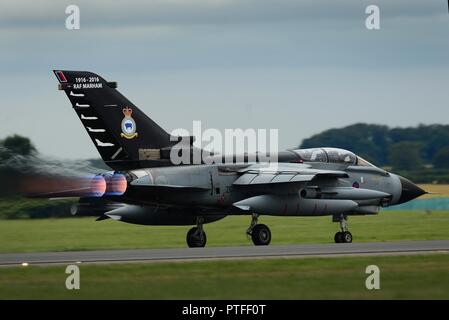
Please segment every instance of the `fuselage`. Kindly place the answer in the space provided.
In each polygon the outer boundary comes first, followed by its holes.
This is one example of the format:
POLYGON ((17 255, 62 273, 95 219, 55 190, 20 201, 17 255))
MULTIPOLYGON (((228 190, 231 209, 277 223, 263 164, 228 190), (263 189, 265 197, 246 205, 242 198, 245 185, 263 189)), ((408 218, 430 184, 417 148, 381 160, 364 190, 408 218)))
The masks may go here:
MULTIPOLYGON (((234 184, 244 169, 257 163, 237 163, 162 167, 127 171, 131 181, 122 201, 131 204, 145 204, 149 206, 176 207, 190 208, 196 214, 248 214, 247 210, 243 210, 234 204, 246 199, 261 196, 266 198, 253 199, 253 208, 260 207, 259 213, 275 215, 329 215, 345 212, 353 214, 376 214, 380 207, 399 204, 403 191, 400 177, 372 165, 349 151, 330 148, 295 150, 280 154, 278 161, 284 171, 305 166, 314 169, 344 171, 348 177, 335 179, 315 179, 309 182, 266 184, 253 184, 250 189, 234 184), (370 195, 369 190, 381 192, 385 197, 370 195), (140 182, 146 184, 147 188, 138 187, 140 182), (260 201, 259 207, 254 201, 260 201), (163 185, 172 187, 164 189, 163 185), (338 189, 339 196, 334 195, 338 189), (332 153, 334 158, 329 157, 332 153), (340 157, 335 156, 339 153, 340 157)), ((265 178, 271 179, 269 169, 265 178)), ((260 166, 269 165, 259 163, 260 166)))

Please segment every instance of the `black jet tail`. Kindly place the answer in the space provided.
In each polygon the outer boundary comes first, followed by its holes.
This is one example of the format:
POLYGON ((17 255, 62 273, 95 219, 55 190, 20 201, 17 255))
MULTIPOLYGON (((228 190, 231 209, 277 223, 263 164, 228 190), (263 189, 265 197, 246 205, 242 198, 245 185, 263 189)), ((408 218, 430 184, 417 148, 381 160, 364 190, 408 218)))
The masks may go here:
POLYGON ((59 89, 64 90, 77 114, 104 161, 114 170, 122 170, 164 165, 164 161, 161 150, 173 144, 170 140, 170 135, 119 92, 116 90, 117 84, 106 80, 94 73, 82 71, 53 70, 59 82, 59 89))

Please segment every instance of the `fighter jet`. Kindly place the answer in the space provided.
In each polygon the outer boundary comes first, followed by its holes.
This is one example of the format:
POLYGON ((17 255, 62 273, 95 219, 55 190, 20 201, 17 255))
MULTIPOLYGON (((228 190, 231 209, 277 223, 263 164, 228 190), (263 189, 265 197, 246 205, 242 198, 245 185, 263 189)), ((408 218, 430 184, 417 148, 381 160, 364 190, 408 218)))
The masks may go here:
POLYGON ((285 150, 276 154, 277 162, 266 162, 258 153, 254 156, 233 157, 231 161, 223 161, 222 155, 210 155, 209 161, 194 165, 174 164, 170 156, 181 140, 186 142, 177 152, 203 152, 193 146, 193 137, 172 137, 118 91, 116 82, 109 82, 92 72, 53 70, 59 82, 58 88, 65 92, 88 134, 104 161, 113 171, 100 173, 92 178, 89 185, 79 189, 59 190, 50 194, 39 194, 44 197, 80 197, 79 204, 72 209, 74 214, 91 214, 99 216, 97 220, 112 219, 133 224, 154 225, 188 225, 193 226, 187 233, 186 240, 188 247, 203 247, 207 244, 204 225, 224 218, 229 215, 248 215, 250 224, 246 231, 255 245, 268 245, 271 241, 271 231, 267 225, 259 223, 259 217, 264 215, 281 216, 332 216, 332 221, 340 224, 340 230, 334 236, 335 243, 351 243, 353 239, 348 227, 348 216, 378 214, 381 208, 404 203, 427 193, 407 179, 377 167, 350 151, 327 147, 308 149, 285 150))

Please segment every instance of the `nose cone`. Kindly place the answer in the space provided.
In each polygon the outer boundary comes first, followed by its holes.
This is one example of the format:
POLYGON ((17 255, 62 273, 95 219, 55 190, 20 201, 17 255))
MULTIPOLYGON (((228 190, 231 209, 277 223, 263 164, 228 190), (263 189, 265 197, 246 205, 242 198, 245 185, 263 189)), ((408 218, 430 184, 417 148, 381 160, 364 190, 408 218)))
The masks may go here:
POLYGON ((398 204, 404 203, 414 199, 426 193, 426 191, 425 191, 409 180, 403 177, 399 177, 402 187, 401 195, 398 204))

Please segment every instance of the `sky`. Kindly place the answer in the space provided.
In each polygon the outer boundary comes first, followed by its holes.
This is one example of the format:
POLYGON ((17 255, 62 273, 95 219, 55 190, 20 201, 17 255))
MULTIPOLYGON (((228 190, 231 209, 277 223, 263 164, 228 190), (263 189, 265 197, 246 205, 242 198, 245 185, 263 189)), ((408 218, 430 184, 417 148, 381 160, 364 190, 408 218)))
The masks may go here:
POLYGON ((192 131, 192 121, 201 119, 203 128, 279 129, 279 149, 297 147, 303 139, 327 129, 363 122, 403 127, 437 123, 449 124, 449 15, 446 0, 347 1, 242 0, 72 1, 31 1, 1 0, 0 5, 0 90, 1 97, 0 139, 12 134, 29 136, 42 154, 62 158, 95 158, 99 156, 63 92, 57 90, 57 82, 52 73, 52 69, 85 70, 95 72, 109 81, 117 81, 119 91, 169 132, 180 127, 192 131), (366 7, 372 3, 380 8, 380 30, 369 30, 365 27, 366 7), (80 8, 80 30, 66 30, 66 6, 72 4, 80 8))

